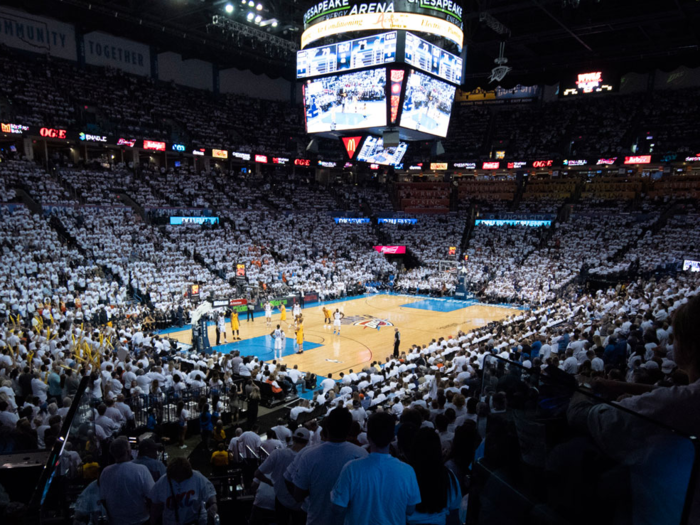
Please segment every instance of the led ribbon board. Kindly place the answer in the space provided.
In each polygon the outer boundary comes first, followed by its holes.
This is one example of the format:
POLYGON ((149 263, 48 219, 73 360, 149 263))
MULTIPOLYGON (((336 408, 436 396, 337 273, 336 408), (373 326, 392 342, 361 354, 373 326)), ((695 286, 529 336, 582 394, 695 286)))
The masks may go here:
POLYGON ((464 36, 461 28, 455 24, 434 16, 428 16, 420 14, 401 12, 356 14, 329 19, 314 25, 305 30, 301 37, 301 49, 316 41, 334 35, 359 31, 373 31, 402 30, 427 33, 444 37, 450 40, 462 48, 464 36))
POLYGON ((365 0, 325 0, 318 2, 309 8, 304 15, 304 29, 328 21, 351 16, 366 15, 417 14, 442 19, 454 25, 461 30, 463 29, 463 9, 458 3, 452 0, 394 0, 374 2, 369 2, 365 0))

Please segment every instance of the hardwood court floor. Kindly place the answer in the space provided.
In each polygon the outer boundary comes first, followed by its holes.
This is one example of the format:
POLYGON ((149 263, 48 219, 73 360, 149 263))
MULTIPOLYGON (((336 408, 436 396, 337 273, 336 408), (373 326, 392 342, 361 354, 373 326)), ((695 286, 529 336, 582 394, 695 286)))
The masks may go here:
MULTIPOLYGON (((301 356, 290 352, 294 333, 293 325, 286 329, 288 350, 282 361, 289 366, 298 365, 300 370, 313 372, 320 376, 353 370, 358 371, 376 360, 382 362, 393 353, 394 327, 398 328, 401 334, 401 350, 406 349, 412 344, 428 344, 434 338, 453 336, 460 330, 467 331, 515 314, 516 310, 508 308, 447 299, 428 299, 420 297, 379 294, 349 300, 328 305, 331 310, 340 309, 345 315, 340 335, 333 335, 332 329, 324 329, 324 319, 321 304, 306 307, 303 312, 305 341, 309 348, 301 356)), ((243 355, 256 355, 265 360, 272 360, 272 340, 269 335, 279 322, 280 314, 276 310, 272 320, 272 327, 268 327, 263 317, 257 317, 254 322, 247 322, 240 316, 240 333, 242 341, 214 347, 216 338, 214 325, 209 327, 209 337, 214 350, 228 352, 239 349, 243 355)), ((167 335, 184 343, 191 344, 191 330, 172 332, 167 335)), ((232 335, 227 322, 227 339, 231 342, 232 335)), ((287 312, 287 317, 291 319, 291 307, 287 312)))

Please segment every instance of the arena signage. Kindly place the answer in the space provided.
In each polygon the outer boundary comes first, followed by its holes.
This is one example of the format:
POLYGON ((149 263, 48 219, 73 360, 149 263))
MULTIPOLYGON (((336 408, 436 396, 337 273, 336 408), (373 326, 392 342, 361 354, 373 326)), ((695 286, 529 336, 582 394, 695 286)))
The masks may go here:
POLYGON ((420 164, 418 165, 412 165, 408 167, 408 170, 411 171, 411 170, 416 171, 422 171, 422 165, 420 164))
POLYGON ((216 217, 170 217, 170 225, 180 225, 195 224, 199 225, 204 224, 218 224, 220 218, 216 217))
POLYGON ((328 161, 323 161, 319 160, 318 163, 319 166, 327 168, 333 168, 337 166, 337 164, 336 162, 328 161))
POLYGON ((226 150, 212 149, 212 156, 213 158, 222 159, 228 159, 228 151, 226 150))
POLYGON ((563 162, 564 167, 565 166, 584 166, 588 164, 588 161, 584 159, 580 159, 570 160, 565 159, 563 162))
POLYGON ((376 15, 398 13, 414 13, 426 15, 443 19, 463 29, 463 7, 453 0, 396 0, 380 2, 370 2, 354 0, 325 0, 314 5, 306 11, 303 18, 305 30, 312 25, 325 21, 340 18, 359 15, 376 15))
POLYGON ((3 133, 18 134, 22 134, 23 132, 28 131, 29 127, 18 124, 8 123, 0 123, 0 131, 3 133))
POLYGON ((379 170, 379 165, 377 164, 370 164, 370 169, 373 170, 379 170))
POLYGON ((237 158, 246 161, 250 161, 251 159, 251 154, 247 153, 237 152, 231 152, 231 157, 237 158))
POLYGON ((254 159, 256 163, 268 163, 268 157, 264 155, 255 155, 255 157, 254 159))
POLYGON ((516 225, 521 226, 540 227, 544 226, 547 227, 551 226, 552 221, 548 220, 507 220, 493 219, 491 220, 476 220, 475 225, 481 224, 485 226, 499 226, 510 225, 508 226, 516 225))
POLYGON ((413 218, 378 218, 378 224, 386 223, 390 224, 399 225, 408 225, 408 224, 412 225, 417 223, 417 219, 413 218))
POLYGON ((694 156, 690 157, 686 157, 685 160, 687 162, 700 162, 700 156, 694 156))
POLYGON ((79 140, 83 141, 92 142, 99 142, 103 143, 107 142, 107 138, 106 136, 102 136, 89 134, 83 132, 79 132, 79 140))
POLYGON ((148 140, 143 140, 143 149, 149 150, 160 151, 165 151, 166 147, 166 143, 164 142, 148 140))
POLYGON ((625 157, 624 164, 628 165, 631 164, 647 164, 651 163, 651 155, 640 155, 638 156, 629 156, 625 157))
POLYGON ((406 246, 374 246, 374 249, 378 252, 384 254, 406 254, 406 246))
POLYGON ((398 117, 399 104, 400 100, 403 80, 405 72, 402 70, 391 70, 390 79, 391 77, 390 116, 390 123, 395 124, 398 117))
POLYGON ((541 168, 552 167, 554 162, 553 160, 537 160, 533 162, 533 167, 536 168, 541 168))
POLYGON ((343 137, 342 140, 349 158, 352 159, 357 150, 360 143, 362 139, 362 136, 354 136, 352 137, 343 137))
POLYGON ((299 166, 305 167, 309 167, 311 162, 309 159, 295 159, 294 161, 294 165, 299 166))
MULTIPOLYGON (((245 264, 241 263, 237 263, 239 264, 236 264, 236 277, 243 277, 243 279, 246 275, 246 269, 245 264)), ((245 304, 247 303, 242 303, 245 304)))
POLYGON ((495 170, 499 169, 500 165, 500 162, 484 162, 482 165, 482 169, 487 170, 495 170))
POLYGON ((186 148, 185 145, 179 144, 172 144, 171 149, 174 151, 181 152, 185 152, 186 148))
POLYGON ((306 29, 301 37, 301 49, 316 41, 331 36, 350 32, 400 30, 426 33, 440 36, 448 39, 455 43, 461 50, 463 43, 464 36, 461 26, 440 18, 413 13, 401 12, 355 14, 327 19, 306 29))
POLYGON ((203 148, 199 149, 192 150, 192 154, 196 156, 204 156, 206 150, 203 148))
POLYGON ((126 146, 132 148, 134 147, 136 143, 136 139, 131 139, 119 138, 117 142, 118 147, 119 146, 126 146))
POLYGON ((448 163, 431 163, 430 166, 430 170, 447 170, 448 168, 448 163))
POLYGON ((597 164, 598 165, 613 165, 617 162, 617 157, 614 157, 610 158, 604 158, 598 159, 597 164))
POLYGON ((41 128, 39 134, 43 137, 49 138, 66 139, 67 137, 67 130, 63 129, 47 128, 43 127, 45 128, 41 128))
POLYGON ((510 169, 520 169, 526 166, 528 162, 522 161, 514 161, 516 162, 511 162, 507 163, 507 168, 510 169))
POLYGON ((369 224, 371 219, 367 218, 351 218, 336 217, 334 220, 336 224, 369 224))
POLYGON ((281 157, 274 157, 272 158, 273 164, 277 164, 284 165, 288 163, 290 159, 289 158, 281 157))
POLYGON ((476 169, 476 163, 466 162, 460 162, 458 163, 453 163, 453 167, 457 169, 476 169))

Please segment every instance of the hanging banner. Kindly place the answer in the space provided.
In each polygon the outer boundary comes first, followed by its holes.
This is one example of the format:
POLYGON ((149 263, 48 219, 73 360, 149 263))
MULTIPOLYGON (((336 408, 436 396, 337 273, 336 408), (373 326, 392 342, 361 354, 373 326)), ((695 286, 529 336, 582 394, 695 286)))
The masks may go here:
POLYGON ((148 46, 128 40, 116 37, 100 32, 92 32, 84 36, 84 54, 86 64, 116 68, 131 73, 144 76, 150 76, 150 51, 148 46))
POLYGON ((3 7, 0 11, 0 43, 14 48, 36 53, 46 54, 76 62, 76 48, 75 31, 73 26, 47 18, 35 16, 19 11, 3 7))

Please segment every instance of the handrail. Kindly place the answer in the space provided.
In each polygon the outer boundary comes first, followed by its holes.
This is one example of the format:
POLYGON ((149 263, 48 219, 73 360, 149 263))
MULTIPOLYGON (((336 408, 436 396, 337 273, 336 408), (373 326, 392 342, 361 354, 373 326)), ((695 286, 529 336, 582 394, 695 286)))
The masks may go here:
POLYGON ((61 457, 71 429, 77 411, 88 385, 89 377, 84 376, 81 380, 68 412, 65 418, 59 435, 49 455, 29 504, 29 508, 38 513, 45 500, 54 477, 59 466, 61 457))

